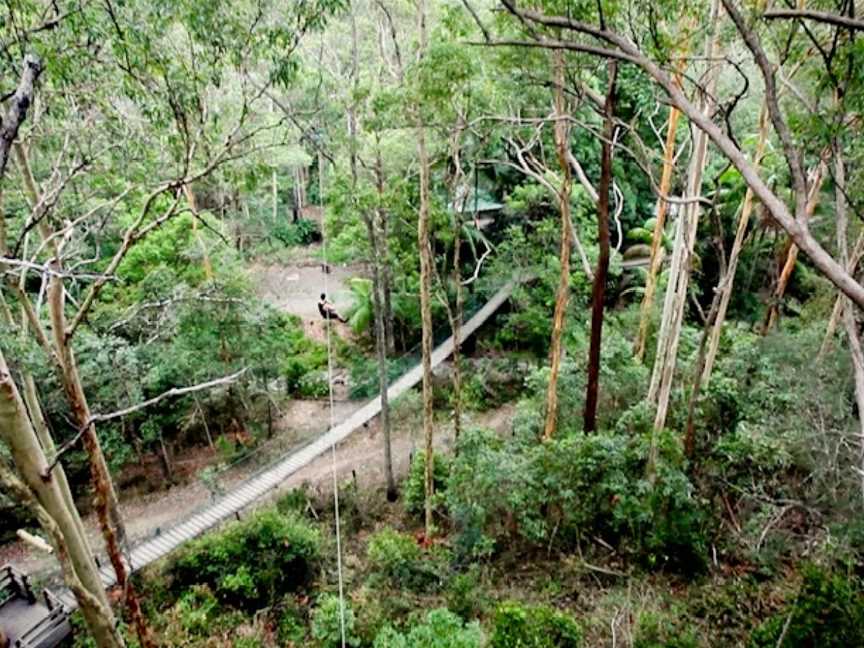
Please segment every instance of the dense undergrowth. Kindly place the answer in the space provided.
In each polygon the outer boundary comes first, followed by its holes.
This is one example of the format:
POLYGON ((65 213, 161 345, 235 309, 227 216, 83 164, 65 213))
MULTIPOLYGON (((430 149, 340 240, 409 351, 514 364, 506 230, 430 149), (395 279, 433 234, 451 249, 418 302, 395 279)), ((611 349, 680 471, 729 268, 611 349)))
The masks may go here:
MULTIPOLYGON (((587 436, 579 428, 580 334, 572 334, 562 377, 562 414, 559 435, 546 443, 538 443, 546 370, 516 363, 509 366, 523 376, 520 397, 505 431, 467 428, 451 452, 435 456, 437 538, 428 543, 422 533, 424 454, 416 454, 397 505, 388 505, 376 489, 359 492, 352 482, 341 491, 347 645, 376 647, 564 647, 608 645, 610 640, 640 648, 694 648, 702 646, 775 646, 782 635, 785 646, 864 646, 864 529, 856 518, 857 478, 836 447, 855 426, 843 356, 829 353, 819 367, 808 360, 821 336, 804 322, 793 334, 763 337, 733 327, 724 340, 725 353, 700 406, 697 453, 690 462, 683 455, 680 434, 667 430, 654 438, 658 458, 650 470, 651 420, 639 398, 646 376, 623 349, 629 313, 622 312, 606 337, 608 365, 603 394, 603 430, 587 436)), ((148 612, 156 630, 169 645, 340 646, 341 635, 331 499, 300 488, 284 496, 276 505, 189 545, 178 556, 146 575, 148 612)), ((476 412, 496 405, 470 384, 492 380, 503 371, 500 361, 470 364, 466 400, 476 412)), ((687 393, 677 393, 672 420, 682 421, 687 393)), ((441 384, 439 400, 447 402, 447 386, 441 384)))

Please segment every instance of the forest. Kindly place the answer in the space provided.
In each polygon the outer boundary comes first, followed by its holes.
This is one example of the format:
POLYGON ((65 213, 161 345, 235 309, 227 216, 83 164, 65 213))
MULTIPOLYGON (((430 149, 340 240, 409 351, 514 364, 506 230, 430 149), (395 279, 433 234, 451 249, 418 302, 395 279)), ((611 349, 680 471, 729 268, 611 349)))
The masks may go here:
POLYGON ((864 148, 864 12, 851 0, 4 0, 0 2, 0 647, 571 648, 864 647, 864 148))

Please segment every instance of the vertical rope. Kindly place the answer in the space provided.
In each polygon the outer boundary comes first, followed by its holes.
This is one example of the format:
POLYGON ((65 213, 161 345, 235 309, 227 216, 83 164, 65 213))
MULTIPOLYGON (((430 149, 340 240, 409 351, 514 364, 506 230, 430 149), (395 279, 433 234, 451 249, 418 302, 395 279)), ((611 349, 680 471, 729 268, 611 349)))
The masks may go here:
MULTIPOLYGON (((344 587, 341 550, 341 529, 337 471, 336 443, 331 446, 331 460, 333 487, 337 557, 338 590, 340 614, 341 647, 346 648, 344 587)), ((318 156, 319 203, 321 204, 321 223, 324 284, 324 293, 329 296, 329 284, 328 280, 329 268, 327 257, 327 240, 324 207, 323 156, 319 148, 318 156)), ((334 408, 333 373, 331 334, 332 318, 328 316, 325 320, 328 369, 329 412, 329 430, 335 426, 334 408)))

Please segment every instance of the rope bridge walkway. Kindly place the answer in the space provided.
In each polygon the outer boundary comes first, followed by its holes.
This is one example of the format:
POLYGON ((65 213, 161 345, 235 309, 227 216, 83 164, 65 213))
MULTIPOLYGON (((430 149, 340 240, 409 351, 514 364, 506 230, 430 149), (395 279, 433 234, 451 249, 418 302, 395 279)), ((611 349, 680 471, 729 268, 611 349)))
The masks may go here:
MULTIPOLYGON (((301 449, 278 460, 275 464, 238 485, 216 502, 184 521, 137 545, 129 552, 127 565, 133 573, 169 554, 183 544, 222 522, 238 515, 240 511, 279 486, 291 475, 307 465, 333 446, 342 442, 351 434, 379 414, 381 407, 380 394, 340 423, 334 426, 301 449)), ((515 279, 502 286, 462 327, 462 340, 467 339, 509 299, 516 283, 515 279)), ((417 364, 389 386, 387 393, 391 402, 422 381, 422 364, 417 364)), ((432 351, 433 368, 450 356, 455 346, 452 335, 432 351)), ((106 588, 113 586, 117 579, 109 564, 100 568, 100 576, 106 588)), ((57 596, 68 611, 77 609, 77 602, 70 591, 62 590, 57 596)))

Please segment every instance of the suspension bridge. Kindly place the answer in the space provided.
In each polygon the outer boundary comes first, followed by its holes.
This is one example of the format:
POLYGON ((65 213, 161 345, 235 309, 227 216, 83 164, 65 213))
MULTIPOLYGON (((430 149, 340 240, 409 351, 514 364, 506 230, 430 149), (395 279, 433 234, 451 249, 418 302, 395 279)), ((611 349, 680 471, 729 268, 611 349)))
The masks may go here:
MULTIPOLYGON (((381 409, 381 399, 379 395, 302 448, 283 457, 264 470, 242 482, 213 503, 187 519, 135 545, 124 559, 129 570, 136 572, 168 555, 182 545, 221 523, 238 517, 241 511, 280 487, 288 478, 377 416, 381 409)), ((45 593, 42 600, 33 595, 26 578, 10 568, 3 568, 10 577, 0 580, 0 628, 11 628, 6 632, 12 648, 49 648, 56 645, 62 635, 69 632, 67 615, 77 608, 77 602, 72 592, 65 588, 55 594, 45 593)), ((462 340, 475 333, 510 297, 518 280, 513 280, 505 284, 462 325, 462 340)), ((423 373, 422 364, 417 363, 388 387, 387 394, 391 402, 421 382, 423 373)), ((432 368, 436 367, 453 353, 455 340, 450 336, 432 351, 432 368)), ((100 568, 100 577, 106 589, 116 585, 116 576, 109 564, 100 568)))

